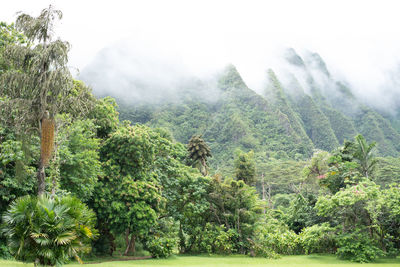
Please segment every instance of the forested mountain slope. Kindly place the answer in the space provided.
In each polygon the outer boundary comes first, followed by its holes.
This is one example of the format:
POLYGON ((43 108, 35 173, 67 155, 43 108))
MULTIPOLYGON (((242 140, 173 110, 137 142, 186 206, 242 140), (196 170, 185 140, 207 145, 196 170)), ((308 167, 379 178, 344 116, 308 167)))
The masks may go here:
POLYGON ((268 73, 269 79, 269 85, 266 90, 264 95, 266 99, 272 99, 275 104, 275 107, 291 118, 294 125, 300 124, 294 119, 300 117, 303 127, 302 131, 307 133, 308 137, 311 139, 315 146, 317 148, 329 151, 337 147, 339 144, 336 138, 329 121, 326 117, 316 105, 311 97, 305 94, 301 88, 295 88, 297 89, 295 93, 292 97, 294 99, 291 104, 287 99, 287 98, 278 79, 273 71, 269 69, 268 73))
POLYGON ((235 149, 254 150, 257 156, 264 158, 272 157, 283 158, 304 158, 310 156, 314 147, 312 143, 306 135, 300 123, 296 123, 283 112, 277 109, 264 98, 247 87, 234 66, 228 66, 219 77, 217 86, 220 94, 216 101, 206 101, 195 95, 173 102, 152 104, 148 103, 142 106, 121 104, 121 118, 137 123, 146 123, 154 127, 161 127, 169 129, 176 140, 186 144, 193 134, 201 134, 210 145, 214 156, 210 163, 216 168, 226 166, 227 162, 233 161, 235 149))
MULTIPOLYGON (((395 117, 389 116, 387 120, 377 111, 358 100, 353 94, 345 82, 334 80, 327 69, 325 63, 319 55, 315 53, 307 53, 304 60, 292 49, 289 49, 285 59, 294 67, 294 74, 292 80, 283 86, 286 90, 287 94, 292 97, 294 105, 297 106, 299 114, 303 114, 303 121, 315 121, 314 125, 309 126, 308 128, 315 131, 319 126, 327 132, 331 129, 335 134, 337 140, 342 143, 344 139, 350 140, 357 133, 361 133, 369 140, 373 140, 378 142, 378 150, 381 155, 386 156, 395 156, 399 155, 400 149, 399 145, 400 141, 400 132, 393 127, 398 121, 395 117), (303 79, 303 86, 307 88, 307 95, 297 93, 293 93, 293 87, 301 86, 296 80, 295 74, 303 79), (318 113, 312 112, 316 110, 315 104, 330 122, 330 128, 321 116, 317 117, 318 113), (313 103, 308 99, 312 97, 313 103)), ((321 139, 326 143, 325 145, 328 149, 336 144, 326 133, 321 139)), ((318 141, 312 138, 314 144, 322 148, 318 141)), ((306 130, 308 123, 305 123, 306 130)))
MULTIPOLYGON (((158 72, 152 80, 135 72, 131 73, 127 70, 121 71, 118 77, 104 73, 106 69, 115 68, 115 59, 111 60, 107 50, 101 52, 101 60, 96 61, 83 71, 81 77, 84 81, 93 86, 94 91, 99 96, 110 95, 116 98, 120 106, 121 119, 168 129, 177 141, 187 143, 193 134, 202 134, 205 140, 209 143, 214 155, 210 162, 215 169, 231 165, 236 148, 246 151, 254 150, 258 162, 269 158, 282 159, 304 159, 310 157, 314 148, 330 151, 342 144, 344 140, 350 140, 358 133, 363 134, 367 140, 378 142, 378 151, 381 156, 399 156, 400 149, 399 115, 395 116, 381 113, 357 99, 346 81, 334 80, 325 63, 318 54, 309 52, 302 57, 293 49, 288 49, 285 55, 288 67, 285 72, 275 72, 271 69, 265 72, 267 82, 263 92, 257 93, 247 86, 234 66, 231 65, 208 81, 192 77, 182 78, 178 81, 167 80, 164 84, 156 81, 175 74, 175 70, 168 69, 162 76, 158 72), (130 90, 121 91, 121 86, 130 90)), ((126 61, 121 66, 145 64, 132 58, 122 59, 126 61)), ((111 56, 116 56, 115 50, 111 56)), ((162 71, 156 67, 155 71, 162 71)))

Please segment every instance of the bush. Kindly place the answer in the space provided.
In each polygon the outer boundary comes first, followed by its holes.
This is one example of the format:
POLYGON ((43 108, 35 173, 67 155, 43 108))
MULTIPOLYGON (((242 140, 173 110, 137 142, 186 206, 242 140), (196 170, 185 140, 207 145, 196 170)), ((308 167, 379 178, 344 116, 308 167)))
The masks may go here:
POLYGON ((0 258, 4 259, 8 259, 12 257, 11 256, 9 252, 9 250, 6 244, 0 244, 0 258))
POLYGON ((360 231, 360 229, 356 229, 353 233, 343 234, 338 237, 338 245, 337 254, 339 258, 351 260, 352 261, 365 263, 366 262, 370 262, 380 257, 385 255, 384 251, 380 248, 374 239, 370 238, 368 232, 360 231))
POLYGON ((274 251, 273 251, 271 247, 267 246, 266 246, 264 242, 255 242, 252 240, 250 240, 251 248, 250 252, 251 256, 262 257, 273 259, 281 258, 280 257, 280 255, 274 251))
POLYGON ((198 253, 205 253, 212 254, 212 253, 228 255, 234 253, 239 252, 243 246, 243 242, 240 242, 240 237, 238 233, 235 229, 229 229, 228 231, 224 225, 218 225, 207 223, 201 233, 195 247, 194 251, 198 253))
POLYGON ((215 252, 215 243, 217 239, 217 237, 224 227, 219 226, 209 223, 207 223, 202 233, 199 241, 198 242, 197 252, 202 253, 206 253, 210 254, 214 252, 215 252))
POLYGON ((279 254, 292 255, 298 253, 299 249, 298 241, 298 237, 295 232, 289 229, 288 226, 283 224, 275 219, 271 218, 270 219, 262 223, 257 226, 254 232, 253 238, 250 243, 251 243, 251 251, 257 256, 272 258, 276 258, 279 254))
POLYGON ((226 230, 228 231, 221 230, 216 238, 215 242, 215 246, 214 248, 216 253, 221 254, 226 254, 228 255, 237 252, 236 246, 234 245, 238 244, 239 235, 236 230, 232 229, 226 230))
POLYGON ((146 244, 146 248, 150 253, 153 257, 160 258, 165 258, 171 255, 173 251, 177 244, 177 242, 176 238, 162 237, 153 236, 146 244))
POLYGON ((320 225, 314 225, 310 227, 304 228, 299 235, 299 242, 301 246, 306 254, 315 253, 331 253, 335 251, 336 246, 336 242, 335 237, 334 228, 330 227, 328 223, 325 223, 320 225))
POLYGON ((4 227, 3 232, 7 239, 7 244, 11 254, 18 260, 44 265, 61 265, 67 262, 73 257, 81 262, 80 255, 91 251, 91 241, 98 235, 94 228, 95 222, 95 214, 90 210, 76 198, 68 196, 61 198, 55 197, 54 199, 45 195, 38 197, 30 196, 26 196, 19 198, 12 203, 7 211, 3 216, 4 227))

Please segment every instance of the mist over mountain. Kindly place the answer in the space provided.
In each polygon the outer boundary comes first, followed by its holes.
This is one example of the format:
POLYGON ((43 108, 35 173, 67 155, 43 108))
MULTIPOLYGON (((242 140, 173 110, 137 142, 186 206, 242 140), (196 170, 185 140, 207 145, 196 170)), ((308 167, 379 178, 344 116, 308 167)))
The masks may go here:
POLYGON ((299 159, 309 157, 314 149, 333 150, 346 140, 350 140, 359 132, 369 140, 378 142, 378 153, 383 156, 400 156, 400 122, 397 84, 400 84, 396 69, 388 74, 392 79, 388 86, 383 88, 380 96, 371 102, 369 90, 365 97, 344 78, 330 72, 329 66, 317 52, 303 51, 300 55, 294 48, 284 49, 275 60, 264 62, 264 77, 255 88, 249 88, 239 69, 232 65, 206 72, 197 71, 179 58, 179 54, 152 54, 151 51, 124 43, 103 49, 90 65, 82 71, 80 78, 93 87, 94 93, 100 96, 112 95, 120 105, 120 117, 136 123, 143 123, 156 127, 162 127, 168 129, 178 141, 185 143, 195 134, 203 134, 218 159, 210 162, 217 168, 231 162, 235 149, 254 150, 260 160, 269 158, 286 159, 284 158, 299 159))

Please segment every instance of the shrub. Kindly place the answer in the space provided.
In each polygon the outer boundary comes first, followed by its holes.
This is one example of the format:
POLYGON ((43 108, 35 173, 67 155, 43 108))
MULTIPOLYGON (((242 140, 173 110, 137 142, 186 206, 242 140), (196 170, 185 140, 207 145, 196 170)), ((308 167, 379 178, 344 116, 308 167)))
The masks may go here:
POLYGON ((301 246, 306 254, 315 253, 331 253, 335 251, 336 246, 336 242, 335 237, 334 228, 330 227, 328 223, 325 223, 320 225, 314 225, 310 227, 304 228, 299 235, 299 242, 301 246))
POLYGON ((338 245, 337 254, 339 258, 351 260, 352 261, 365 263, 366 262, 370 262, 380 257, 385 255, 384 251, 380 248, 374 239, 370 238, 368 232, 360 231, 360 229, 356 229, 355 231, 350 233, 339 235, 338 240, 338 245))
POLYGON ((4 227, 3 232, 7 239, 7 244, 12 255, 18 260, 44 265, 61 265, 67 262, 73 257, 81 262, 80 255, 91 251, 91 241, 98 235, 94 228, 95 222, 95 214, 76 198, 68 196, 61 198, 55 197, 54 199, 42 194, 40 197, 26 196, 19 198, 12 203, 7 211, 3 216, 4 227))
POLYGON ((207 223, 201 235, 200 239, 198 243, 197 252, 203 253, 205 252, 209 254, 215 252, 215 244, 217 237, 224 227, 219 226, 209 223, 207 223))
POLYGON ((255 256, 259 256, 271 258, 276 258, 279 254, 283 254, 288 255, 295 254, 299 251, 298 238, 295 232, 289 229, 288 226, 283 224, 275 219, 271 218, 265 222, 259 224, 256 228, 254 232, 253 238, 250 243, 251 243, 251 249, 255 254, 255 256))
POLYGON ((0 258, 7 259, 11 257, 11 255, 10 255, 8 247, 7 248, 6 244, 0 244, 0 258))
POLYGON ((226 230, 228 231, 221 230, 216 238, 215 243, 215 252, 221 254, 233 254, 231 253, 237 252, 235 245, 238 243, 239 235, 237 231, 233 229, 226 230))
POLYGON ((177 242, 176 238, 162 237, 153 236, 146 244, 147 249, 153 257, 160 258, 165 258, 171 255, 173 251, 177 244, 177 242))
POLYGON ((201 236, 197 243, 196 252, 209 254, 213 253, 220 254, 224 254, 228 255, 239 251, 243 244, 239 241, 240 239, 239 235, 236 230, 232 229, 227 230, 224 225, 218 225, 207 223, 201 234, 201 236))

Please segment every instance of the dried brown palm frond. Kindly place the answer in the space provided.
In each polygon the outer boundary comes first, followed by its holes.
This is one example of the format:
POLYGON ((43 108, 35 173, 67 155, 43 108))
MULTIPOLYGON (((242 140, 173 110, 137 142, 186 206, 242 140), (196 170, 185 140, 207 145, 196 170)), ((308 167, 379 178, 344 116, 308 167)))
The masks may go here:
POLYGON ((54 147, 54 142, 55 124, 55 120, 52 118, 44 118, 42 119, 41 128, 41 160, 43 165, 46 166, 49 164, 54 147))

